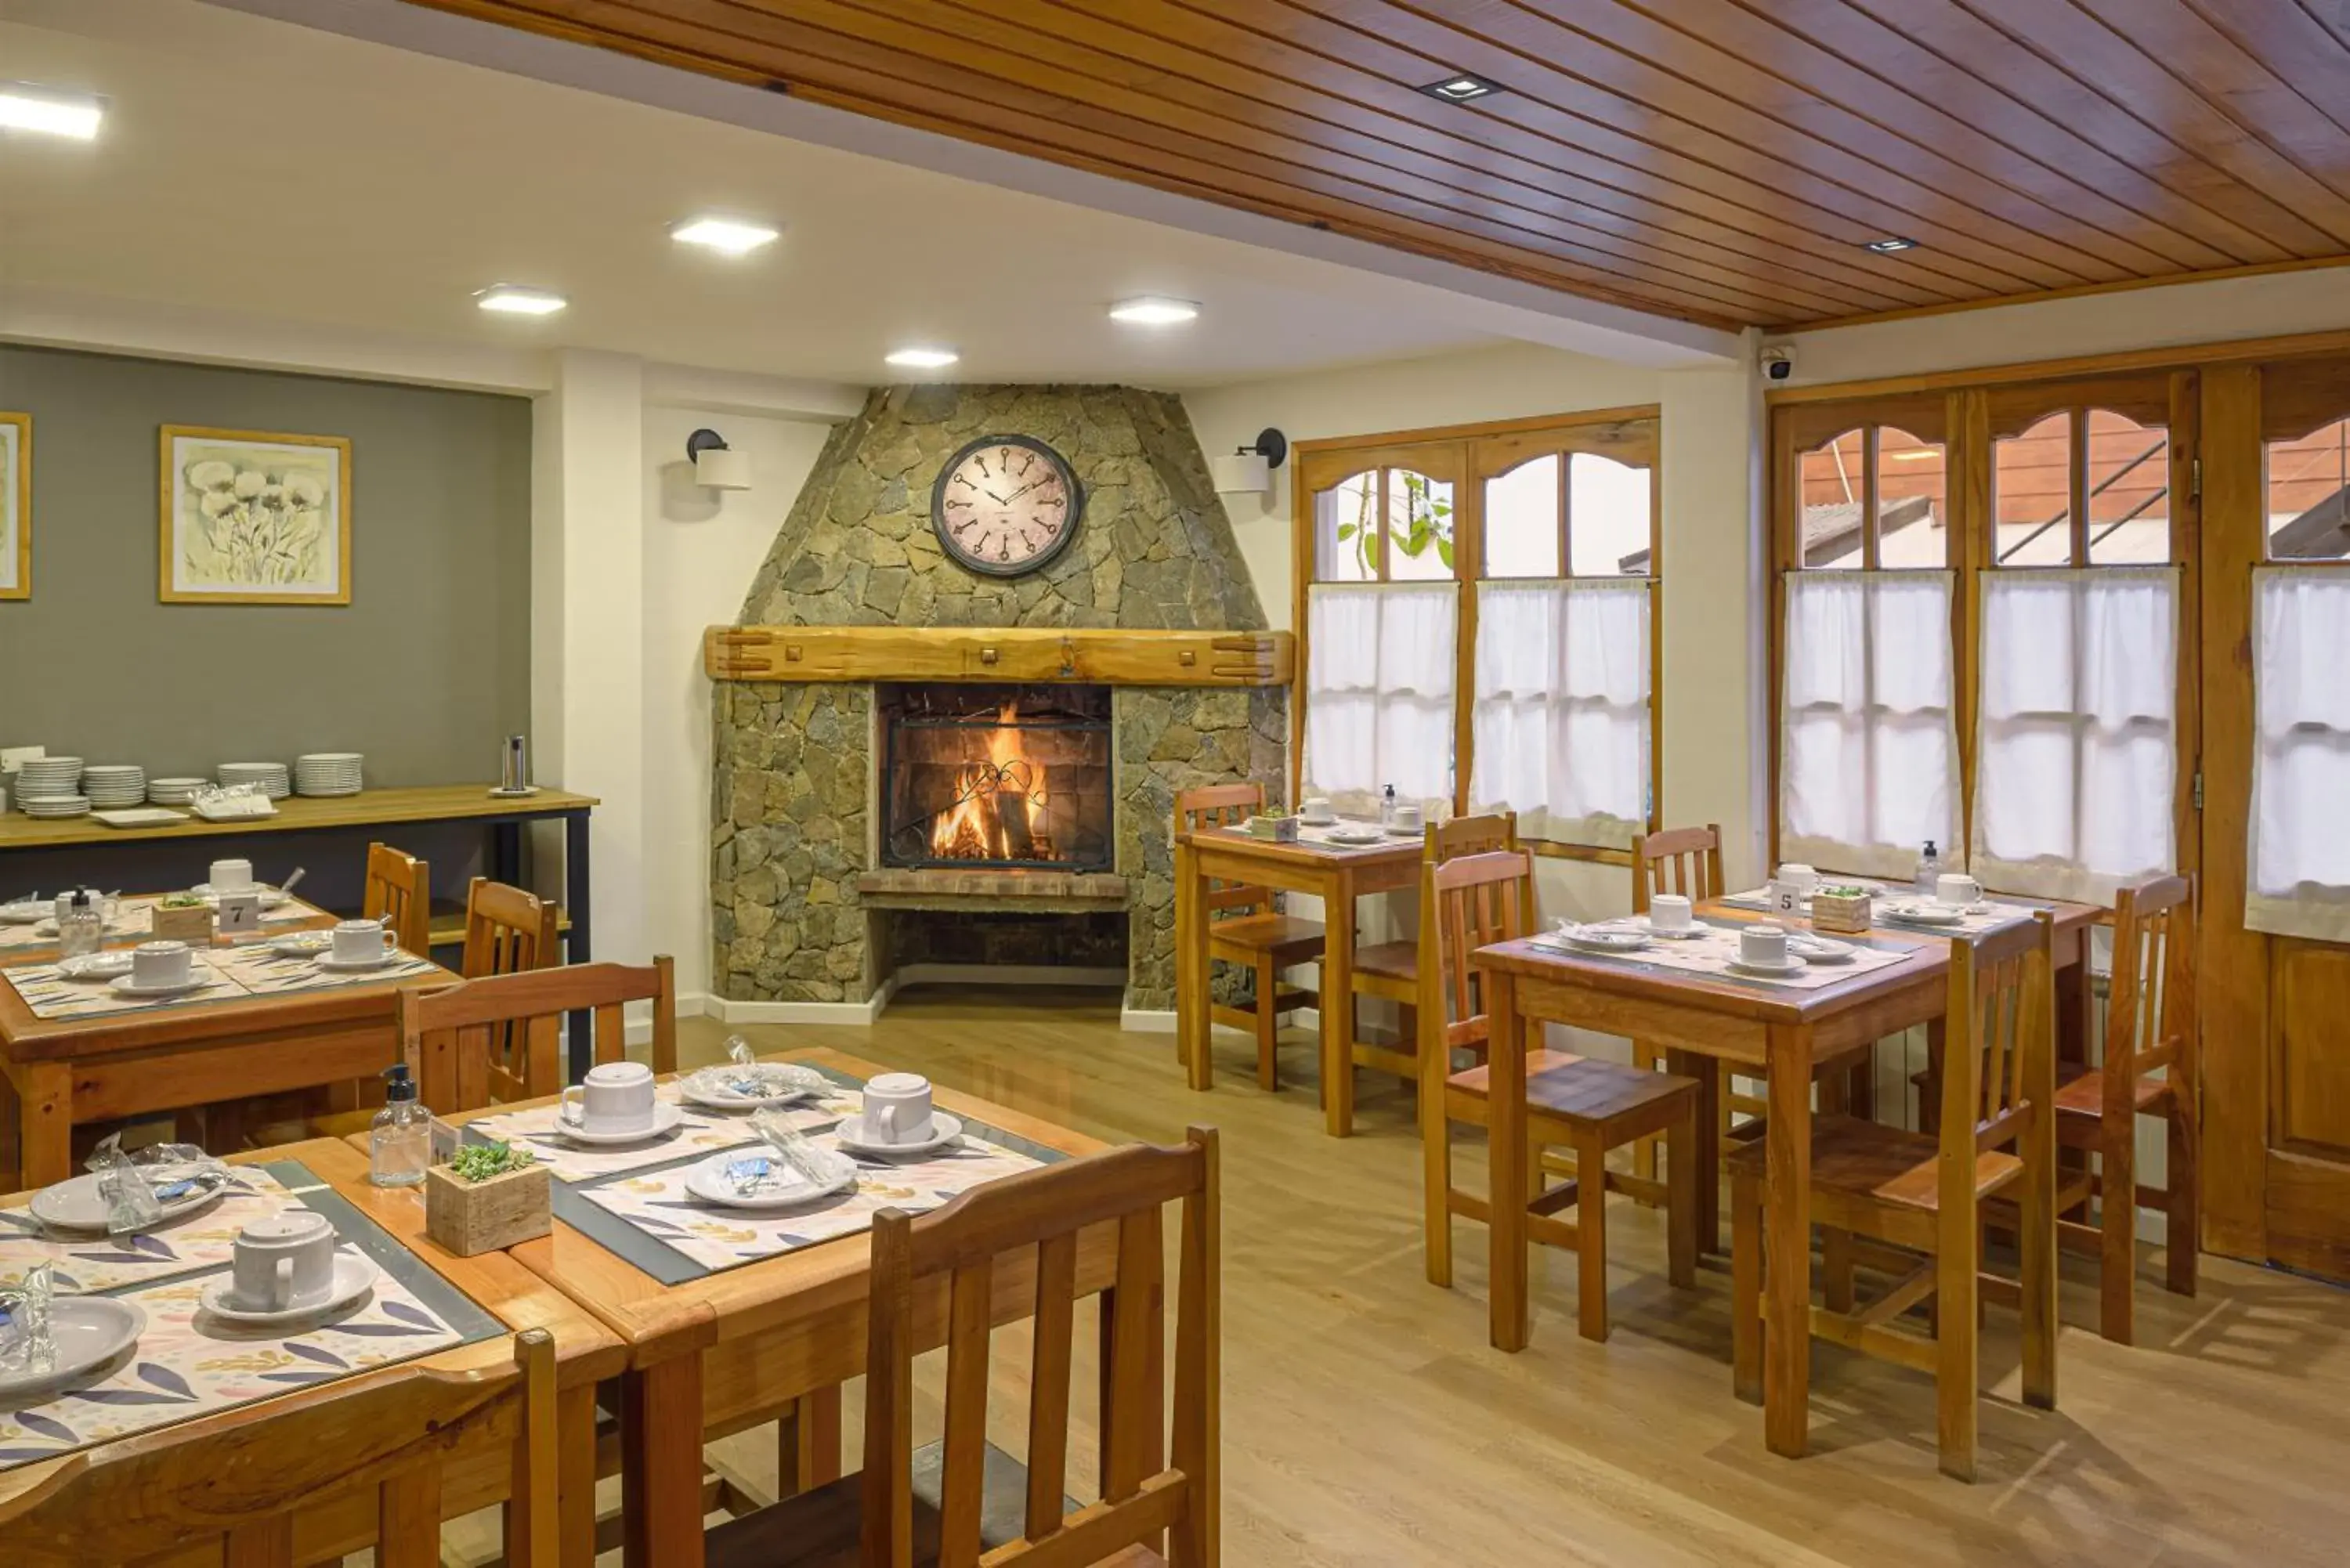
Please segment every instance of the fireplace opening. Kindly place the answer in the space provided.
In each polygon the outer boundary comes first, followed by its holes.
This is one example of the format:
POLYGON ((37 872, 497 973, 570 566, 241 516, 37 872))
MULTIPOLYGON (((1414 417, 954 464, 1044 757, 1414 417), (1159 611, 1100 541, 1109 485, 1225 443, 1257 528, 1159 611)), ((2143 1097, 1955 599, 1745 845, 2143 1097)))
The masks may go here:
POLYGON ((1106 685, 910 683, 879 687, 877 700, 883 744, 880 789, 883 864, 912 868, 1106 870, 1113 860, 1112 732, 1110 692, 1106 685))

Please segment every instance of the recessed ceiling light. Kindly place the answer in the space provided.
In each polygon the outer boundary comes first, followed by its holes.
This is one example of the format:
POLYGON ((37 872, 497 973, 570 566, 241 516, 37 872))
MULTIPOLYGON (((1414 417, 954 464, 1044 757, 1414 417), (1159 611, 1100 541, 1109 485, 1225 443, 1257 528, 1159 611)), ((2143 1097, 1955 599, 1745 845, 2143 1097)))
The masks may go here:
POLYGON ((1419 87, 1418 91, 1447 102, 1466 103, 1503 91, 1498 83, 1467 73, 1461 73, 1419 87))
POLYGON ((1889 236, 1866 243, 1865 248, 1873 253, 1883 254, 1896 254, 1916 248, 1919 243, 1911 238, 1898 236, 1889 236))
POLYGON ((1196 319, 1201 310, 1196 302, 1160 296, 1139 296, 1113 303, 1108 311, 1110 317, 1123 323, 1159 326, 1180 324, 1196 319))
POLYGON ((568 305, 565 296, 546 291, 513 286, 500 285, 480 292, 475 297, 479 307, 485 311, 529 316, 545 316, 562 310, 568 305))
POLYGON ((890 352, 886 358, 887 363, 899 368, 929 369, 944 368, 957 363, 960 357, 954 350, 930 347, 909 347, 890 352))
POLYGON ((29 83, 0 83, 0 130, 19 130, 88 140, 96 137, 104 115, 104 100, 91 95, 63 91, 29 83))
POLYGON ((682 222, 671 229, 671 238, 679 243, 701 246, 730 255, 742 255, 776 240, 781 231, 773 225, 746 220, 712 215, 703 215, 682 222))

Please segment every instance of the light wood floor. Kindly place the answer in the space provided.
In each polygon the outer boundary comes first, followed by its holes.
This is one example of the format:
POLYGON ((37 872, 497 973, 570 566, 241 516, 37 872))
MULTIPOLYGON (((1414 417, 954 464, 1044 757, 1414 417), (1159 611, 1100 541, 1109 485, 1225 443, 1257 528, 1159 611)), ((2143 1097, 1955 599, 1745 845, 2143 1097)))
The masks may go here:
MULTIPOLYGON (((1759 1413, 1731 1397, 1726 1263, 1709 1265, 1693 1293, 1665 1284, 1660 1217, 1618 1201, 1611 1209, 1613 1339, 1595 1346, 1574 1334, 1574 1260, 1536 1257, 1534 1345, 1513 1357, 1487 1345, 1483 1228, 1457 1221, 1457 1287, 1437 1290, 1422 1275, 1419 1149, 1408 1092, 1366 1073, 1357 1138, 1338 1143, 1320 1133, 1306 1036, 1284 1054, 1299 1079, 1274 1096, 1258 1091, 1242 1043, 1222 1044, 1214 1091, 1184 1088, 1167 1036, 1121 1033, 1113 993, 958 989, 903 992, 872 1029, 790 1026, 741 1029, 761 1051, 827 1044, 1109 1138, 1173 1139, 1191 1121, 1221 1127, 1224 1154, 1224 1560, 1238 1568, 1274 1565, 1603 1564, 1650 1568, 1700 1564, 2010 1565, 2344 1564, 2350 1552, 2350 1294, 2317 1282, 2208 1258, 2201 1296, 2184 1302, 2153 1285, 2152 1252, 2142 1262, 2139 1347, 2116 1348, 2095 1335, 2094 1283, 2068 1272, 2057 1412, 2037 1413, 2018 1403, 2012 1317, 1993 1310, 1986 1334, 1981 1481, 1970 1488, 1936 1472, 1931 1385, 1921 1376, 1815 1345, 1812 1458, 1790 1463, 1765 1453, 1759 1413)), ((689 1064, 718 1056, 727 1028, 692 1019, 682 1038, 689 1064)), ((773 1442, 741 1438, 719 1451, 746 1471, 773 1475, 773 1442)), ((1017 1383, 1021 1329, 998 1334, 1006 1383, 1017 1383)), ((1003 1428, 1016 1434, 1024 1408, 1006 1386, 1003 1428)))

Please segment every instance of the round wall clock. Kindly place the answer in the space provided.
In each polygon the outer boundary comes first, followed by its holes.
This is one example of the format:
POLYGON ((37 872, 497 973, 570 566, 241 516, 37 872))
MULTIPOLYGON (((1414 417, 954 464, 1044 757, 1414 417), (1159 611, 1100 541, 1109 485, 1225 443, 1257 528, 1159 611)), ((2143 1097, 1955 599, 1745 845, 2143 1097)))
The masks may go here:
POLYGON ((1044 441, 1019 435, 988 435, 965 444, 943 465, 934 483, 931 508, 933 526, 948 556, 975 572, 1000 576, 1017 576, 1044 566, 1067 545, 1076 529, 1084 502, 1081 487, 1063 457, 1044 441))

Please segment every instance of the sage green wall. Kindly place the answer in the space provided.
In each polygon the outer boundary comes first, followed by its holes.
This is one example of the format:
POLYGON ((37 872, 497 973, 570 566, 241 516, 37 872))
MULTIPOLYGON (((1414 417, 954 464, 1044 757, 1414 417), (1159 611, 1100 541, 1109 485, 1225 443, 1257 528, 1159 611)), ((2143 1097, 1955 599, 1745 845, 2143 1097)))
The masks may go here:
POLYGON ((33 416, 33 597, 0 605, 0 746, 43 744, 52 753, 142 764, 151 775, 205 774, 224 760, 289 760, 303 751, 363 751, 369 784, 418 784, 493 778, 500 736, 528 728, 531 406, 525 399, 0 345, 0 408, 33 416), (165 423, 344 436, 352 441, 350 605, 347 607, 168 605, 158 602, 159 428, 165 423))

